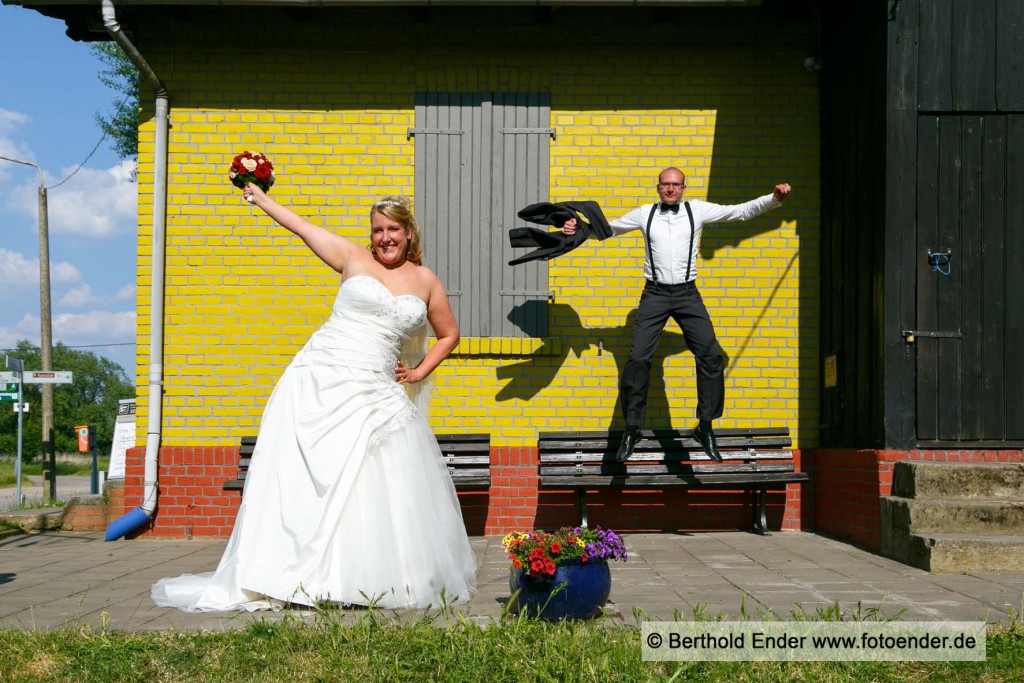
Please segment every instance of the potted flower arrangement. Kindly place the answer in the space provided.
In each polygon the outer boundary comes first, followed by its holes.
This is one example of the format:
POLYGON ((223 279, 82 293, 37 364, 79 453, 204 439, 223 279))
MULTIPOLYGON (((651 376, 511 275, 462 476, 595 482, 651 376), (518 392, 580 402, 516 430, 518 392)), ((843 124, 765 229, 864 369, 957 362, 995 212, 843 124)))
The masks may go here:
POLYGON ((629 560, 621 537, 613 531, 600 528, 564 527, 551 533, 541 530, 508 533, 501 541, 511 563, 510 588, 512 594, 509 609, 512 614, 522 613, 548 620, 581 619, 597 616, 610 595, 611 577, 608 560, 629 560))

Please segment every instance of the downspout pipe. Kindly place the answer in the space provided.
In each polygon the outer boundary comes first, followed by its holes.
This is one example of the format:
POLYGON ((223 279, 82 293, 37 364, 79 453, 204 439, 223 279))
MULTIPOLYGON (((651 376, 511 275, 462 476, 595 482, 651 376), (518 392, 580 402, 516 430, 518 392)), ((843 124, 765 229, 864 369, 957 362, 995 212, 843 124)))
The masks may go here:
POLYGON ((102 0, 101 7, 104 26, 111 37, 124 51, 138 69, 141 78, 145 78, 155 90, 155 129, 154 172, 152 202, 152 234, 149 369, 149 383, 148 388, 149 406, 147 436, 144 464, 144 493, 142 505, 132 510, 110 524, 105 537, 106 542, 116 540, 151 520, 157 507, 158 489, 158 457, 162 434, 164 298, 165 286, 165 248, 169 113, 169 98, 165 87, 145 59, 119 26, 113 0, 102 0))

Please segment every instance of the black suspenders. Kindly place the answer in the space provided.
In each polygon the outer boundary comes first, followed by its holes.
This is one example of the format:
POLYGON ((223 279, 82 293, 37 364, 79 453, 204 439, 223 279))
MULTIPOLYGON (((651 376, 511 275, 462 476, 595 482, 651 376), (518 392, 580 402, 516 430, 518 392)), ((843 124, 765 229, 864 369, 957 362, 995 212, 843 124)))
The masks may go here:
MULTIPOLYGON (((645 239, 648 259, 651 265, 652 281, 656 283, 658 282, 653 256, 650 230, 654 216, 661 203, 655 203, 652 207, 647 223, 645 239)), ((692 257, 695 234, 695 225, 691 208, 688 201, 684 205, 689 219, 691 231, 688 254, 685 281, 689 282, 692 269, 692 257)))
POLYGON ((693 249, 695 236, 695 225, 691 209, 689 202, 685 202, 684 205, 688 215, 691 231, 688 254, 686 275, 684 282, 689 282, 691 270, 693 249))
POLYGON ((655 203, 652 207, 647 223, 645 239, 648 259, 651 265, 652 281, 658 283, 653 256, 651 241, 650 228, 654 217, 659 207, 659 203, 655 203))

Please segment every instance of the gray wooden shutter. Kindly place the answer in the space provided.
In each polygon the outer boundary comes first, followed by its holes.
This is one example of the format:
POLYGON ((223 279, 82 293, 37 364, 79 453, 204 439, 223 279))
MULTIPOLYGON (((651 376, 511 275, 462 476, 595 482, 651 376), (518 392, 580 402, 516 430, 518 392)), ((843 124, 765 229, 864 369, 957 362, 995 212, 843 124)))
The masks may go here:
POLYGON ((415 148, 416 212, 424 231, 425 261, 446 285, 463 337, 538 337, 547 335, 547 262, 538 262, 512 267, 506 263, 522 251, 513 252, 509 245, 508 229, 525 223, 517 219, 516 212, 528 204, 547 200, 549 180, 550 105, 546 94, 499 94, 417 93, 415 105, 415 148))
POLYGON ((547 301, 549 297, 547 261, 534 261, 512 267, 507 265, 509 260, 524 253, 523 248, 513 251, 509 245, 508 230, 517 225, 527 225, 516 216, 517 211, 530 204, 547 200, 549 187, 550 105, 548 96, 539 94, 496 94, 493 101, 492 124, 497 134, 493 137, 493 166, 496 181, 492 184, 493 215, 503 237, 500 252, 496 249, 492 257, 496 270, 494 285, 499 291, 501 319, 493 321, 493 328, 501 336, 529 336, 542 337, 547 335, 547 301))

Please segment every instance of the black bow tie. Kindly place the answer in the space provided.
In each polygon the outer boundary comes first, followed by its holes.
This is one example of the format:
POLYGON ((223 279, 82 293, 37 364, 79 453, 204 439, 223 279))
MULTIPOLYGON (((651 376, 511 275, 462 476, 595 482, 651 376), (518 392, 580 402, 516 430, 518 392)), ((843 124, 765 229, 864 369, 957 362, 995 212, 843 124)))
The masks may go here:
POLYGON ((665 202, 661 202, 660 207, 661 212, 667 212, 678 213, 679 209, 679 203, 671 204, 665 202))

